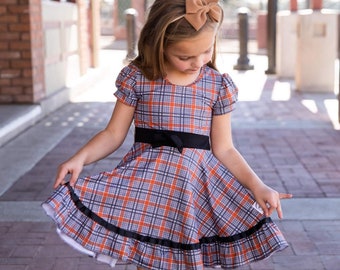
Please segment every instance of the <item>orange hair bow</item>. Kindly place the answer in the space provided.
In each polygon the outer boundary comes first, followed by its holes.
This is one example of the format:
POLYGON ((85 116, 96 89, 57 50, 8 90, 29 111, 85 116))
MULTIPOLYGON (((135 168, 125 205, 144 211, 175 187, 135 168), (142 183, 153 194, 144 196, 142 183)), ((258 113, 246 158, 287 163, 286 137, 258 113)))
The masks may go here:
POLYGON ((214 21, 219 22, 220 22, 222 13, 221 8, 218 3, 218 0, 186 0, 186 13, 185 17, 186 19, 197 31, 201 29, 202 26, 206 23, 207 19, 207 15, 209 15, 214 21))

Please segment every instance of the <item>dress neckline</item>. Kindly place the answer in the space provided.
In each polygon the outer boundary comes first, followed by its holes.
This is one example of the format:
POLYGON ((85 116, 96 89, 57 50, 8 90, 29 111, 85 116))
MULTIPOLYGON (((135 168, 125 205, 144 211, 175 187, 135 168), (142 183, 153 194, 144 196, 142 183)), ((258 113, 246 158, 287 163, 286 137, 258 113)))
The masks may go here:
POLYGON ((199 81, 200 81, 203 76, 204 71, 205 69, 205 65, 201 67, 199 72, 195 79, 191 82, 187 84, 178 84, 171 82, 166 76, 164 79, 168 84, 176 86, 187 87, 195 84, 199 81))

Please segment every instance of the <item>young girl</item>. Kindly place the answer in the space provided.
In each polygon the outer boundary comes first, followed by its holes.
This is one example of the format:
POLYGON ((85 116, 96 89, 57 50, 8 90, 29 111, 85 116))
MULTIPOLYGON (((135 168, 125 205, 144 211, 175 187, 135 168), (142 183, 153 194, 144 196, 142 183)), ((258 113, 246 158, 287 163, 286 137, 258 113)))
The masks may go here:
POLYGON ((113 266, 117 258, 132 263, 144 269, 201 269, 219 265, 223 268, 232 268, 265 258, 288 245, 277 227, 269 217, 275 209, 282 219, 280 199, 292 197, 288 194, 280 194, 264 184, 253 171, 235 148, 232 141, 231 114, 237 99, 237 89, 229 76, 218 72, 215 66, 217 31, 224 15, 217 0, 156 0, 151 8, 148 19, 141 33, 138 46, 139 56, 121 71, 116 82, 117 90, 115 94, 117 102, 111 118, 106 128, 95 136, 72 157, 60 166, 55 183, 55 192, 42 206, 56 221, 59 235, 72 246, 113 266), (115 169, 85 178, 78 178, 83 166, 99 160, 114 152, 124 140, 133 120, 135 125, 135 140, 134 145, 115 169), (65 176, 71 174, 70 182, 66 183, 65 176))

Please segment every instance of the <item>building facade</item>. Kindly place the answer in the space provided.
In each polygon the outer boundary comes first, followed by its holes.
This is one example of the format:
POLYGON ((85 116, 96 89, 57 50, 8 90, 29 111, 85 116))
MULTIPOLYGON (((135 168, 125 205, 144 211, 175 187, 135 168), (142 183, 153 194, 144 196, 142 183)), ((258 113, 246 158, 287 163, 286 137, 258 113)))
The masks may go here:
POLYGON ((85 74, 90 67, 96 67, 97 63, 99 28, 98 20, 99 14, 99 0, 78 0, 66 1, 16 0, 1 0, 0 5, 0 104, 36 104, 57 94, 73 80, 85 74))

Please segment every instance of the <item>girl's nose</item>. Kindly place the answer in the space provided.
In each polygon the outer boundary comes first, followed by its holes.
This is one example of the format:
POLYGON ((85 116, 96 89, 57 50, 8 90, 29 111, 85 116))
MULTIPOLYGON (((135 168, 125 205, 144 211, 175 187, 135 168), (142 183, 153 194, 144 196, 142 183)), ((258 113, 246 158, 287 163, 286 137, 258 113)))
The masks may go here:
POLYGON ((196 57, 192 63, 192 65, 194 68, 198 68, 202 67, 204 63, 203 62, 203 57, 196 57))

